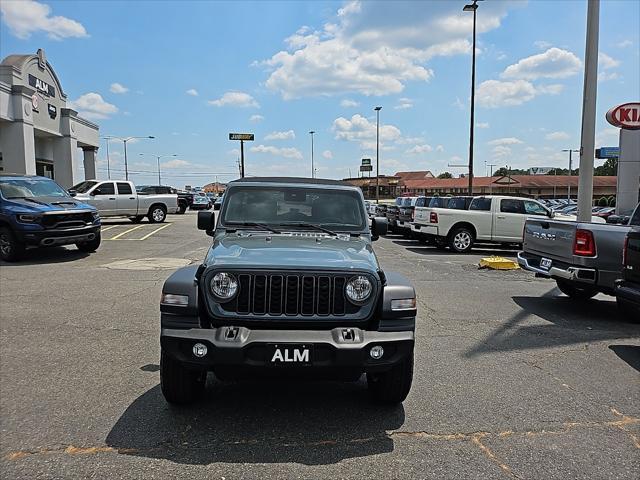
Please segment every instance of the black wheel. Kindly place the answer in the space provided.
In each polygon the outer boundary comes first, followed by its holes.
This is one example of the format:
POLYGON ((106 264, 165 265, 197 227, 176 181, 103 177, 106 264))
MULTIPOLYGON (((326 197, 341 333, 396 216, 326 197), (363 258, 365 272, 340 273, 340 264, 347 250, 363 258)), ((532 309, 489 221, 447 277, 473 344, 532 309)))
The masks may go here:
POLYGON ((640 322, 640 308, 625 300, 617 296, 616 301, 619 310, 625 315, 625 319, 632 321, 636 323, 640 322))
POLYGON ((391 368, 391 370, 381 373, 373 373, 367 374, 367 381, 369 390, 376 401, 381 403, 390 404, 397 404, 403 402, 406 398, 411 388, 413 373, 413 352, 410 353, 405 360, 391 368))
POLYGON ((25 245, 17 241, 16 237, 10 229, 6 227, 0 227, 0 258, 5 261, 10 262, 19 260, 23 255, 25 251, 25 245))
POLYGON ((142 216, 138 215, 140 216, 131 217, 128 219, 132 222, 136 224, 141 223, 144 218, 144 216, 142 216))
POLYGON ((150 223, 163 223, 166 218, 166 210, 164 206, 160 205, 153 205, 150 209, 148 216, 150 223))
POLYGON ((567 281, 561 280, 556 280, 557 286, 560 291, 573 299, 586 300, 591 298, 595 296, 598 292, 598 290, 592 287, 588 286, 580 287, 573 284, 567 281))
POLYGON ((187 209, 187 204, 185 203, 180 203, 179 205, 179 209, 177 213, 180 214, 185 214, 185 213, 187 209))
POLYGON ((161 390, 168 403, 175 404, 188 404, 194 402, 201 395, 204 390, 206 379, 206 371, 194 371, 184 368, 181 364, 165 353, 161 351, 160 372, 161 390))
POLYGON ((90 253, 95 252, 99 248, 101 241, 101 235, 99 232, 94 239, 86 242, 76 243, 76 246, 80 251, 90 253))
POLYGON ((469 228, 461 227, 453 231, 449 236, 448 243, 450 248, 454 251, 460 253, 465 253, 470 251, 473 245, 475 239, 473 232, 468 229, 469 228))

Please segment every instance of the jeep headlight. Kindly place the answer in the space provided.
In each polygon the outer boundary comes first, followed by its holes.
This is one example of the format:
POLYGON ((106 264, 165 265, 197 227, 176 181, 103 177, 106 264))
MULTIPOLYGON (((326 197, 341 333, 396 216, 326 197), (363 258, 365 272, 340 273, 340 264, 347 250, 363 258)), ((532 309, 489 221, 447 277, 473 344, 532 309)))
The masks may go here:
POLYGON ((220 300, 227 301, 234 297, 238 290, 238 283, 236 278, 231 274, 223 272, 217 272, 211 280, 210 285, 211 290, 214 296, 220 300))
POLYGON ((347 282, 345 291, 348 298, 353 304, 361 304, 367 300, 371 294, 373 288, 370 280, 364 276, 360 275, 352 278, 347 282))

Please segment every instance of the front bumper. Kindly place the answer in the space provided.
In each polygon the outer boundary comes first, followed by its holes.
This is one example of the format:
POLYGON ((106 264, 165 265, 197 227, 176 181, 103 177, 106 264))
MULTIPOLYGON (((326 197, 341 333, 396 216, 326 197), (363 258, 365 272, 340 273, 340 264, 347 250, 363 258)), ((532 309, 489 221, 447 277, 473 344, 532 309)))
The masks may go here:
POLYGON ((79 243, 93 240, 96 236, 100 234, 100 225, 94 225, 82 228, 66 229, 56 229, 32 231, 20 230, 16 230, 15 233, 18 240, 28 246, 58 246, 79 243))
MULTIPOLYGON (((412 353, 414 344, 414 331, 389 332, 367 331, 356 328, 337 328, 330 330, 254 330, 244 327, 221 327, 213 329, 176 329, 162 328, 161 333, 161 345, 164 352, 189 367, 211 369, 218 367, 236 367, 263 368, 272 366, 267 354, 269 345, 300 344, 313 345, 313 356, 310 366, 301 367, 307 369, 320 369, 353 368, 368 372, 383 371, 398 363, 412 353), (196 357, 192 351, 194 343, 201 343, 207 346, 207 354, 201 358, 196 357), (384 355, 378 360, 372 359, 369 352, 372 347, 377 345, 384 347, 384 355)), ((281 366, 272 368, 290 368, 281 366)))
POLYGON ((523 269, 534 272, 539 276, 556 279, 561 279, 588 284, 593 284, 597 283, 598 273, 596 269, 575 266, 554 260, 551 267, 548 270, 540 267, 541 256, 520 251, 517 256, 518 263, 523 269))

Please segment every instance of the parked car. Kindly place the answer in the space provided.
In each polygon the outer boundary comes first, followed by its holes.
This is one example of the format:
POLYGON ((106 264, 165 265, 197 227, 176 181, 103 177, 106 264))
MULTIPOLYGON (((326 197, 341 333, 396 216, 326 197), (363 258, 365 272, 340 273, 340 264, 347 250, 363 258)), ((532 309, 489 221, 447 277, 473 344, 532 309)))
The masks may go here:
MULTIPOLYGON (((430 223, 430 208, 445 208, 457 210, 468 210, 471 203, 474 197, 470 196, 458 196, 456 197, 425 197, 431 199, 426 206, 416 205, 414 216, 414 220, 411 225, 412 233, 414 237, 421 241, 428 243, 435 240, 434 236, 428 234, 422 230, 422 225, 430 223)), ((440 246, 446 245, 443 241, 439 241, 440 246)))
POLYGON ((224 194, 217 197, 214 202, 213 205, 214 210, 220 210, 224 199, 224 194))
MULTIPOLYGON (((628 318, 636 321, 640 321, 640 227, 633 227, 628 231, 625 241, 623 253, 623 258, 622 279, 616 280, 615 289, 616 301, 621 310, 629 316, 628 318)), ((636 209, 636 217, 631 221, 636 225, 640 225, 640 209, 636 209)))
POLYGON ((376 205, 375 210, 375 216, 384 217, 386 218, 386 214, 388 205, 383 203, 381 203, 376 205))
POLYGON ((399 214, 399 207, 401 204, 404 197, 397 197, 394 204, 389 204, 386 208, 385 213, 388 223, 388 230, 391 232, 396 233, 398 227, 397 223, 399 214))
POLYGON ((414 218, 414 208, 419 205, 421 206, 425 205, 427 201, 427 197, 404 197, 401 204, 398 209, 398 214, 397 225, 399 233, 405 236, 411 236, 411 224, 414 218))
POLYGON ((69 191, 77 200, 92 205, 97 208, 101 217, 128 217, 133 223, 140 223, 146 216, 150 223, 160 223, 164 222, 168 213, 172 214, 179 212, 177 194, 146 195, 138 194, 133 183, 128 181, 108 181, 88 180, 74 186, 69 191))
POLYGON ((191 210, 207 210, 211 208, 211 203, 209 199, 206 195, 196 194, 193 199, 193 202, 191 206, 191 210))
POLYGON ((606 220, 607 220, 609 216, 615 214, 615 207, 605 207, 596 213, 595 215, 606 220))
POLYGON ((160 383, 165 399, 171 403, 184 404, 194 400, 203 392, 207 370, 212 370, 218 377, 232 379, 248 374, 299 375, 306 379, 316 374, 352 381, 366 372, 368 386, 375 400, 392 404, 402 403, 411 388, 415 331, 416 301, 414 288, 406 278, 389 270, 383 271, 370 244, 387 231, 387 221, 376 217, 369 226, 361 190, 347 183, 327 180, 288 178, 245 178, 229 183, 221 212, 217 217, 211 212, 198 212, 198 227, 214 238, 202 265, 182 268, 169 277, 163 287, 161 301, 161 334, 160 383))
POLYGON ((193 201, 193 194, 179 190, 173 187, 167 186, 143 185, 144 186, 137 185, 136 190, 139 195, 153 195, 172 194, 176 194, 179 208, 176 213, 180 214, 184 214, 191 205, 193 201))
POLYGON ((101 243, 101 225, 98 211, 92 206, 73 198, 60 186, 49 178, 36 176, 0 174, 0 259, 7 261, 15 261, 20 259, 28 247, 43 247, 75 244, 79 250, 86 252, 95 252, 101 243))
MULTIPOLYGON (((622 255, 625 238, 630 226, 589 223, 551 219, 528 218, 525 225, 523 251, 518 254, 518 262, 522 268, 534 272, 539 276, 555 280, 560 291, 573 298, 588 299, 600 292, 614 296, 615 282, 622 277, 622 255)), ((633 218, 640 224, 639 205, 633 218)))

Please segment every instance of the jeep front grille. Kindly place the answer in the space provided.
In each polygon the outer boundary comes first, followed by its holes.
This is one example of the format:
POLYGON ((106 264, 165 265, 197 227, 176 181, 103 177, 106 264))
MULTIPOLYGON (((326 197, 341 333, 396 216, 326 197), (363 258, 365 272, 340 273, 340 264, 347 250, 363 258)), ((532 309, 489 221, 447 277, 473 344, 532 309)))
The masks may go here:
POLYGON ((242 273, 237 275, 239 286, 239 291, 235 298, 229 302, 220 305, 225 312, 243 315, 272 316, 341 316, 355 313, 361 308, 347 301, 344 292, 348 276, 329 274, 254 274, 242 273))

